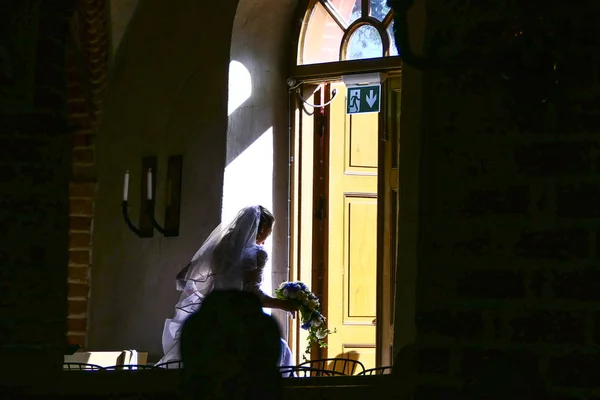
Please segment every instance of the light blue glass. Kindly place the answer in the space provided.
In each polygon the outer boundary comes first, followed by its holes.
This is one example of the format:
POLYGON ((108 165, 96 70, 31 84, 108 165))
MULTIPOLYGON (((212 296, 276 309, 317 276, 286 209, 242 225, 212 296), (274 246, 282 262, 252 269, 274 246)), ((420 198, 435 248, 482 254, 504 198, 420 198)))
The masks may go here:
POLYGON ((396 46, 395 37, 393 27, 394 29, 394 22, 392 22, 389 27, 387 31, 390 39, 390 44, 389 55, 392 56, 398 56, 399 54, 398 50, 396 46))
POLYGON ((362 1, 360 0, 355 0, 355 3, 349 20, 349 24, 351 24, 362 16, 362 1))
POLYGON ((374 17, 380 21, 383 21, 389 12, 390 12, 391 8, 387 6, 387 0, 370 0, 370 16, 374 17))
POLYGON ((368 25, 363 25, 353 32, 348 43, 347 54, 347 59, 350 60, 377 58, 383 57, 383 45, 381 37, 378 31, 375 27, 368 25))

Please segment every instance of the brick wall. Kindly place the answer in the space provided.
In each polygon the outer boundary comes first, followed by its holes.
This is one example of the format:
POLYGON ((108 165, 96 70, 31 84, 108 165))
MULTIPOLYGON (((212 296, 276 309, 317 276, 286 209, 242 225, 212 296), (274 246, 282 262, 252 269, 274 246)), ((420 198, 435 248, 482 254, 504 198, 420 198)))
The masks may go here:
MULTIPOLYGON (((600 388, 600 267, 600 158, 600 95, 597 33, 584 14, 568 7, 555 10, 556 26, 569 27, 555 37, 565 39, 555 48, 559 63, 556 71, 540 62, 546 54, 536 52, 536 38, 521 48, 526 56, 514 64, 507 57, 505 75, 479 68, 455 70, 445 69, 428 72, 425 113, 428 125, 424 149, 422 259, 418 279, 417 318, 421 381, 416 398, 464 398, 463 386, 479 382, 483 368, 498 359, 499 368, 487 388, 496 394, 514 384, 522 394, 527 383, 517 383, 511 372, 523 368, 530 383, 538 373, 550 393, 545 399, 594 399, 600 388)), ((492 60, 503 51, 500 43, 486 40, 508 27, 506 5, 501 10, 481 9, 482 5, 429 0, 430 24, 446 54, 477 53, 492 60)))
POLYGON ((107 4, 106 0, 80 1, 72 23, 72 33, 67 46, 68 88, 68 121, 73 134, 72 176, 69 195, 70 212, 69 229, 68 298, 68 321, 67 334, 69 343, 86 345, 87 318, 88 303, 90 291, 89 269, 92 265, 92 237, 94 202, 96 187, 96 176, 94 142, 100 118, 102 101, 107 81, 108 53, 108 41, 107 4))

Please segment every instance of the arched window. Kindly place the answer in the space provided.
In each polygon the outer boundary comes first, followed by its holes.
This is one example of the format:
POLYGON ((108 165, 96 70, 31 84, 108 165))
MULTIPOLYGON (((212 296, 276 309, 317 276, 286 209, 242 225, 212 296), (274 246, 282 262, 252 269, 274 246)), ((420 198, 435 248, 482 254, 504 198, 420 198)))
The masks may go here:
POLYGON ((351 60, 378 58, 398 55, 394 42, 392 13, 385 0, 312 0, 306 13, 300 36, 297 64, 302 65, 351 60))

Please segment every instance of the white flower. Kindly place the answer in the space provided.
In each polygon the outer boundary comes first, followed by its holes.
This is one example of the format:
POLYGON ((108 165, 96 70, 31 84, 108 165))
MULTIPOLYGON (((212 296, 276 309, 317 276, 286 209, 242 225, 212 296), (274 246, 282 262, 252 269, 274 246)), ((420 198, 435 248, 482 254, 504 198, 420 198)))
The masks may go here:
POLYGON ((323 322, 318 316, 314 316, 311 321, 311 325, 315 327, 317 327, 321 326, 322 322, 323 322))
POLYGON ((289 292, 289 297, 293 299, 295 299, 297 295, 296 292, 289 292))
POLYGON ((317 338, 320 339, 324 339, 327 335, 327 330, 323 327, 317 331, 316 334, 317 338))
POLYGON ((306 296, 305 292, 301 291, 297 293, 297 298, 300 300, 304 300, 306 296))
POLYGON ((308 298, 304 298, 302 301, 302 303, 306 306, 308 306, 310 301, 308 298))
POLYGON ((282 293, 284 297, 288 297, 289 295, 289 291, 286 289, 285 288, 282 292, 282 293))
POLYGON ((312 299, 309 302, 308 306, 310 310, 315 310, 317 305, 318 304, 316 300, 312 299))

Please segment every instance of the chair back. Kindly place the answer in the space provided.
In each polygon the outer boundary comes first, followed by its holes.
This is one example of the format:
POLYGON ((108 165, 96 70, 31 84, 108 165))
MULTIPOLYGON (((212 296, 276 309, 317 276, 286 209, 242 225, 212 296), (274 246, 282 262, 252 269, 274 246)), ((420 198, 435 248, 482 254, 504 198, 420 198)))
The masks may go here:
POLYGON ((344 374, 337 371, 315 368, 307 366, 284 366, 279 368, 283 378, 293 378, 314 377, 337 376, 344 376, 344 374))
POLYGON ((83 363, 75 362, 66 362, 64 363, 63 364, 63 370, 68 371, 101 371, 105 369, 99 365, 83 363))
POLYGON ((391 374, 392 370, 392 366, 381 366, 383 367, 370 368, 358 373, 357 375, 374 375, 391 374))
POLYGON ((157 368, 153 365, 141 364, 129 364, 125 365, 117 365, 106 367, 105 366, 104 370, 111 371, 120 371, 127 370, 125 371, 136 370, 142 370, 155 369, 157 368))
POLYGON ((178 360, 174 360, 170 361, 154 365, 154 368, 173 369, 179 369, 183 368, 183 364, 182 361, 178 360))
POLYGON ((309 360, 298 365, 301 366, 309 367, 322 370, 335 371, 340 373, 344 375, 351 375, 358 374, 365 371, 365 367, 360 361, 347 358, 327 358, 325 359, 309 360))

